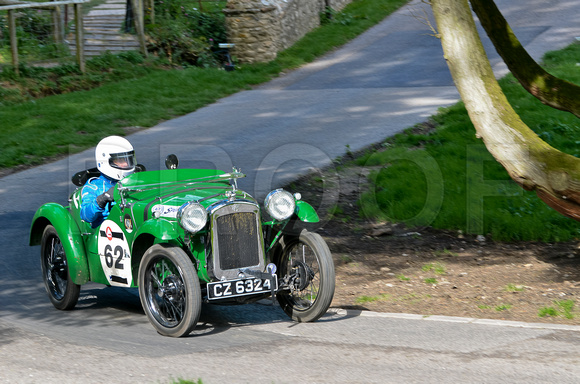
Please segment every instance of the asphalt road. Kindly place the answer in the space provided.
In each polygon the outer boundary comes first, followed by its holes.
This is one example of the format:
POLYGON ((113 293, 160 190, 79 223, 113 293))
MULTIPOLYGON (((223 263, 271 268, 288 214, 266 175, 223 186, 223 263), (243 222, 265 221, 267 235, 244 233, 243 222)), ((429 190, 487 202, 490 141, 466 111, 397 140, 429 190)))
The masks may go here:
MULTIPOLYGON (((228 382, 483 382, 577 382, 580 375, 580 329, 576 327, 489 322, 481 320, 363 313, 334 310, 316 324, 292 324, 279 308, 265 303, 236 307, 203 306, 201 322, 189 338, 173 339, 157 336, 142 311, 136 291, 90 284, 84 287, 76 311, 60 312, 51 307, 40 278, 39 247, 28 247, 28 229, 35 210, 44 202, 55 201, 64 204, 73 187, 69 178, 76 171, 93 166, 92 149, 57 162, 0 178, 0 382, 53 383, 136 382, 143 383, 166 382, 173 378, 203 379, 205 383, 228 382)), ((358 150, 426 119, 441 106, 452 104, 458 97, 442 57, 440 44, 414 15, 421 14, 420 1, 415 1, 349 45, 314 63, 253 90, 241 92, 195 112, 130 136, 141 162, 151 169, 161 168, 165 154, 177 153, 184 167, 213 167, 226 170, 236 165, 249 175, 239 185, 259 197, 304 172, 331 165, 333 159, 349 150, 358 150)), ((569 45, 580 32, 578 1, 503 0, 497 2, 528 51, 538 59, 544 51, 569 45)), ((499 75, 506 70, 495 53, 488 53, 499 75)))

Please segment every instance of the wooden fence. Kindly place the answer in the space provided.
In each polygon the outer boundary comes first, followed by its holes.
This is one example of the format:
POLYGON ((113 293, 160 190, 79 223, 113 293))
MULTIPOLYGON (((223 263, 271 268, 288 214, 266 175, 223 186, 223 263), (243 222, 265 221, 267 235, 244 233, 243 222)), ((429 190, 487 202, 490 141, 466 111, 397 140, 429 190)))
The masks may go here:
POLYGON ((0 0, 0 11, 7 11, 10 46, 12 59, 12 64, 16 73, 19 74, 19 67, 18 44, 16 34, 16 16, 15 12, 19 9, 34 8, 52 8, 54 24, 54 34, 56 43, 64 41, 64 27, 60 13, 60 6, 65 5, 73 5, 76 30, 75 38, 76 42, 76 59, 81 71, 85 71, 83 48, 82 25, 82 4, 88 2, 88 0, 69 0, 45 2, 13 1, 15 0, 0 0))

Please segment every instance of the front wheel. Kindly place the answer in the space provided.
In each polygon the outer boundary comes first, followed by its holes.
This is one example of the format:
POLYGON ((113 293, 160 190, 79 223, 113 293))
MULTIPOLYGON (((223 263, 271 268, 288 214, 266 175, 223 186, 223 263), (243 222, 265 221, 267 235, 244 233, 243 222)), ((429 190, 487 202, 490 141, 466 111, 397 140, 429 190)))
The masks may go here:
POLYGON ((278 269, 278 277, 284 287, 277 295, 277 300, 286 314, 296 321, 301 322, 311 322, 316 320, 326 313, 332 301, 335 288, 335 276, 334 265, 330 251, 327 245, 320 235, 305 230, 298 235, 284 235, 281 241, 282 251, 279 255, 276 262, 278 269))
POLYGON ((65 251, 62 243, 55 229, 52 225, 48 225, 43 232, 41 244, 41 265, 43 278, 46 290, 54 307, 61 310, 68 310, 74 308, 78 300, 80 292, 80 286, 74 283, 70 276, 65 251))
POLYGON ((165 336, 178 337, 187 336, 194 328, 199 318, 201 310, 201 290, 198 276, 192 262, 184 251, 180 248, 163 244, 158 244, 152 246, 146 251, 140 264, 138 279, 140 301, 150 322, 159 333, 165 336))

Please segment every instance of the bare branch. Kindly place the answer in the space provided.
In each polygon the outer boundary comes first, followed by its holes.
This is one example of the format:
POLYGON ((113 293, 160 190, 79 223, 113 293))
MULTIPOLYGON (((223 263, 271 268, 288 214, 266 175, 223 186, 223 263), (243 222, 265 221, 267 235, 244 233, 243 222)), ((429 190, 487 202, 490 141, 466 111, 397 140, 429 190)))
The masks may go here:
MULTIPOLYGON (((432 33, 428 34, 428 35, 433 37, 440 38, 440 36, 436 28, 431 21, 428 13, 424 7, 422 7, 417 10, 412 8, 410 10, 411 16, 420 22, 428 28, 432 33)), ((431 5, 430 0, 423 0, 420 2, 429 6, 431 5)))

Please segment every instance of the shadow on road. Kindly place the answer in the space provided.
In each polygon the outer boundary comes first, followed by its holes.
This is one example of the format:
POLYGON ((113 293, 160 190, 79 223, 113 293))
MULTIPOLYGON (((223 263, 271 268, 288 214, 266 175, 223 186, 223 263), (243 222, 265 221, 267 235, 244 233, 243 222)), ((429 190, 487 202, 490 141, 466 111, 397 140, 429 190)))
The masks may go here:
MULTIPOLYGON (((23 281, 3 280, 0 284, 0 290, 5 293, 0 298, 0 316, 31 325, 39 322, 61 328, 68 329, 108 328, 125 329, 139 327, 146 329, 151 327, 141 305, 137 288, 108 287, 92 283, 83 286, 77 307, 69 311, 61 311, 54 308, 50 302, 39 275, 37 283, 31 284, 23 281)), ((235 328, 276 323, 292 327, 298 324, 290 319, 275 302, 268 298, 252 304, 234 305, 203 304, 200 319, 197 326, 189 337, 209 336, 222 333, 235 328)), ((318 321, 325 323, 339 321, 360 315, 360 310, 344 310, 332 309, 318 321)))

